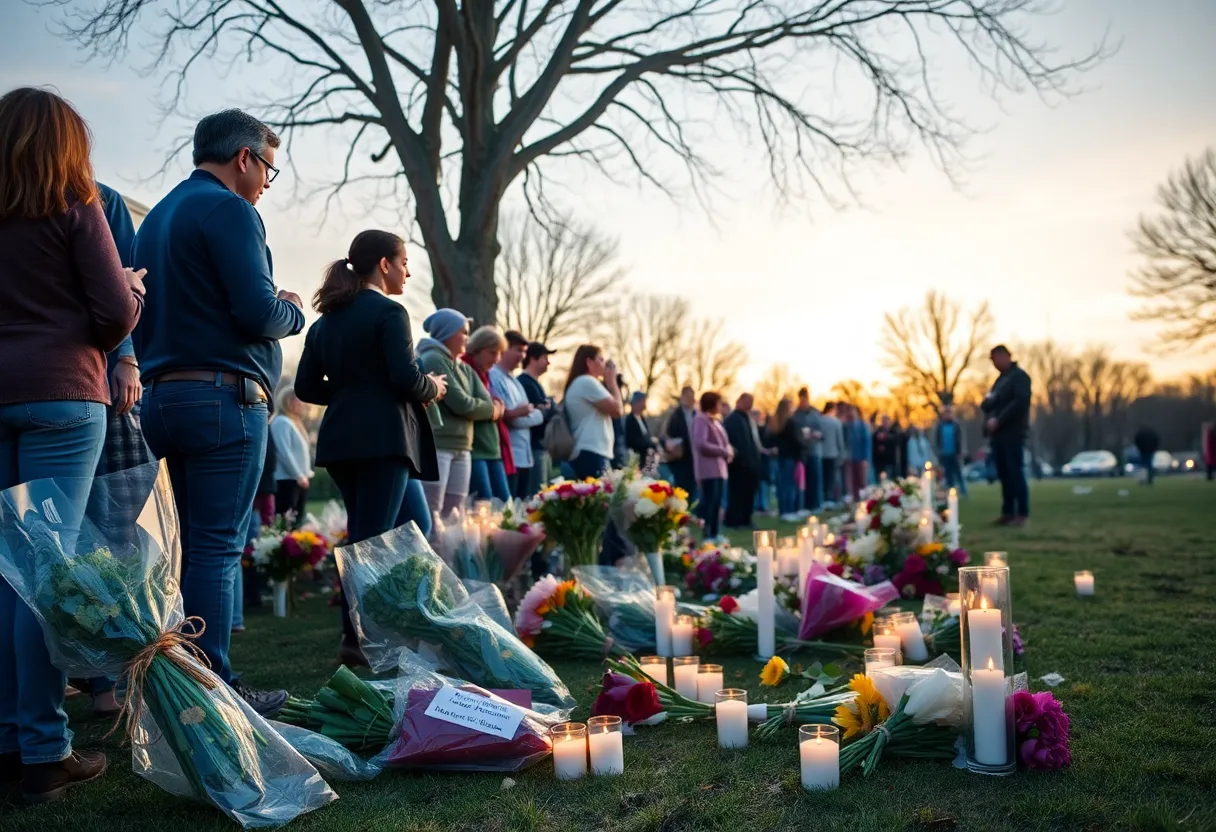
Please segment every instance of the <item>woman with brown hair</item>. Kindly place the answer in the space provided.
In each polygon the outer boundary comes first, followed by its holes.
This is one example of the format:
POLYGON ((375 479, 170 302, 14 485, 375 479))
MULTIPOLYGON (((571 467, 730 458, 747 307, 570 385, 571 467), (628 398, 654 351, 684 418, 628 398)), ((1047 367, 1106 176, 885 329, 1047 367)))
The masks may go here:
MULTIPOLYGON (((45 90, 19 88, 0 98, 0 263, 0 433, 0 490, 51 477, 82 507, 102 452, 110 393, 105 358, 133 329, 142 310, 143 273, 124 269, 104 215, 90 160, 90 136, 85 122, 65 100, 45 90)), ((52 663, 37 619, 7 583, 0 579, 0 786, 18 784, 27 802, 45 802, 60 797, 69 786, 95 778, 105 771, 106 757, 96 752, 73 752, 63 702, 67 678, 52 663)), ((64 517, 65 532, 81 519, 64 517)))
POLYGON ((778 507, 780 519, 784 521, 793 521, 797 519, 796 513, 799 505, 799 493, 795 474, 798 462, 805 456, 806 440, 800 426, 793 417, 794 409, 792 400, 787 397, 780 400, 775 413, 769 424, 769 433, 776 451, 778 466, 778 507))
POLYGON ((601 476, 610 469, 614 443, 613 420, 621 417, 624 410, 615 363, 605 359, 599 347, 592 345, 583 345, 577 348, 566 382, 563 405, 575 443, 570 463, 577 479, 601 476))
POLYGON ((733 460, 734 452, 724 428, 721 407, 723 399, 720 393, 709 391, 701 395, 700 402, 700 412, 694 418, 692 436, 692 450, 694 469, 700 496, 700 510, 704 524, 704 535, 706 539, 717 538, 720 533, 722 504, 729 463, 733 460))
MULTIPOLYGON (((445 395, 446 378, 423 373, 416 361, 409 318, 405 308, 387 296, 400 295, 409 276, 404 240, 389 232, 370 230, 355 236, 347 257, 331 264, 312 304, 322 317, 309 329, 295 379, 295 395, 303 402, 327 406, 318 433, 316 464, 327 468, 341 493, 347 510, 349 542, 356 543, 396 528, 410 478, 432 481, 438 477, 435 443, 425 407, 445 395)), ((347 664, 364 664, 344 597, 341 661, 347 664)))

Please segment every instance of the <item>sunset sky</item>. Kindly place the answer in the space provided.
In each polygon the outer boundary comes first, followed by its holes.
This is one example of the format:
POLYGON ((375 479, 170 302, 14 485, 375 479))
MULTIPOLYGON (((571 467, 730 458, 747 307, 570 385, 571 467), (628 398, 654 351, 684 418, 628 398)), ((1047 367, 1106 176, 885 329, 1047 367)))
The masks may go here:
MULTIPOLYGON (((784 206, 775 200, 754 144, 724 136, 718 161, 729 160, 711 220, 690 198, 675 204, 653 191, 618 187, 591 174, 582 178, 569 208, 618 238, 631 283, 642 290, 689 296, 698 314, 725 317, 729 334, 746 345, 751 360, 744 379, 753 379, 774 362, 785 362, 820 391, 841 378, 885 380, 878 344, 883 312, 920 301, 927 289, 939 289, 970 304, 990 300, 1001 341, 1027 341, 1050 336, 1067 343, 1110 342, 1122 358, 1148 360, 1158 377, 1211 367, 1211 358, 1198 352, 1159 359, 1144 352, 1156 329, 1127 319, 1136 302, 1127 295, 1128 273, 1138 263, 1126 234, 1140 213, 1152 208, 1156 186, 1186 158, 1216 143, 1216 3, 1206 0, 1067 0, 1065 12, 1035 22, 1033 32, 1066 52, 1082 53, 1107 32, 1120 51, 1084 78, 1085 94, 1049 106, 1034 95, 1006 96, 999 107, 981 92, 973 72, 948 85, 953 106, 984 131, 969 144, 970 171, 958 189, 921 154, 897 168, 871 168, 856 179, 863 203, 837 212, 819 200, 784 206)), ((185 171, 185 155, 169 179, 147 181, 184 125, 160 125, 152 105, 158 84, 126 68, 81 63, 74 47, 51 33, 52 13, 9 0, 0 16, 1 87, 52 84, 78 107, 93 127, 98 178, 150 205, 185 171)), ((345 254, 348 239, 366 222, 355 205, 317 231, 318 203, 291 201, 289 188, 277 184, 261 201, 280 285, 305 295, 316 288, 323 263, 345 254)), ((208 108, 248 105, 247 87, 235 76, 193 83, 190 98, 208 108)), ((305 171, 325 148, 307 145, 280 151, 305 171)), ((411 313, 419 319, 427 312, 412 294, 411 313)))

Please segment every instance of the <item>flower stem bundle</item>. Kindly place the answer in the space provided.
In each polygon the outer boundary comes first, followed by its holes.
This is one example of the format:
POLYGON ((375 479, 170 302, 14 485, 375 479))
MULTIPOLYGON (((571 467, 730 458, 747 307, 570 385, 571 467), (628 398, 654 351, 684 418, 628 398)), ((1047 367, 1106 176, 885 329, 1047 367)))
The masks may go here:
POLYGON ((392 740, 395 721, 393 714, 393 697, 369 684, 342 665, 311 700, 290 699, 278 716, 279 721, 304 727, 322 734, 357 752, 379 752, 392 740))

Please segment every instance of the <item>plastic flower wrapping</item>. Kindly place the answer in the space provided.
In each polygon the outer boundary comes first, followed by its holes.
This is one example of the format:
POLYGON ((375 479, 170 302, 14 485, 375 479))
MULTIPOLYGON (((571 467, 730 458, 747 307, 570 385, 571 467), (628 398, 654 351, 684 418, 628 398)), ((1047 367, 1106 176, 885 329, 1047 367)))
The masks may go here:
POLYGON ((180 558, 178 527, 168 477, 155 462, 127 470, 91 479, 38 480, 0 492, 0 574, 37 616, 55 665, 73 677, 115 677, 124 690, 122 719, 132 746, 134 771, 173 794, 208 802, 245 828, 280 825, 337 798, 316 770, 208 668, 194 644, 199 620, 185 618, 176 575, 180 558))
POLYGON ((405 526, 367 540, 339 548, 337 558, 344 591, 350 600, 351 617, 364 653, 375 672, 395 670, 404 659, 489 688, 530 690, 539 707, 571 708, 575 704, 567 688, 550 667, 515 635, 506 619, 501 593, 491 584, 477 590, 488 595, 481 604, 432 549, 412 522, 405 526))
POLYGON ((553 575, 546 575, 531 587, 520 602, 515 619, 515 627, 524 643, 540 652, 564 657, 596 661, 611 655, 622 655, 628 652, 605 633, 594 611, 594 600, 575 580, 558 581, 553 575))
POLYGON ((884 582, 867 587, 834 575, 822 564, 813 562, 808 573, 806 592, 802 602, 799 638, 807 640, 816 638, 878 610, 887 604, 898 599, 899 593, 890 582, 884 582))
POLYGON ((564 551, 571 566, 596 564, 600 538, 608 521, 610 502, 615 489, 610 479, 588 479, 581 481, 558 480, 546 486, 527 503, 528 522, 542 525, 546 536, 564 551))

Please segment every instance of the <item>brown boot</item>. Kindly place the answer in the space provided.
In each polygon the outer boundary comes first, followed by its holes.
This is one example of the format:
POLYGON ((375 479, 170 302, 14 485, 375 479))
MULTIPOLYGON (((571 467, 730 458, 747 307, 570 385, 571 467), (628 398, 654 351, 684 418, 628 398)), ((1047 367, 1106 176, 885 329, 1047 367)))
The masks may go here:
POLYGON ((105 773, 107 762, 106 757, 101 752, 75 752, 59 762, 24 764, 21 788, 24 801, 28 804, 40 804, 58 799, 72 786, 95 779, 105 773))

